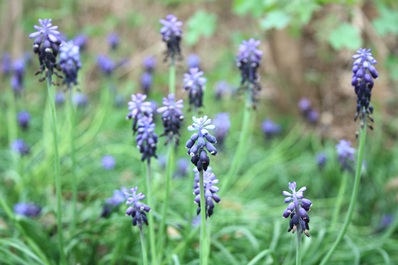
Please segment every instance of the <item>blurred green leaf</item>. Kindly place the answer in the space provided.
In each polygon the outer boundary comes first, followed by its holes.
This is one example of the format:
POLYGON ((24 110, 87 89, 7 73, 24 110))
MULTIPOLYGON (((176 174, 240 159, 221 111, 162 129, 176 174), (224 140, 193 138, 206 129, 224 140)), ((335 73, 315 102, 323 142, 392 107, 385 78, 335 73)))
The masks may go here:
POLYGON ((283 11, 278 10, 270 12, 269 12, 267 16, 263 19, 260 22, 260 27, 265 30, 276 28, 274 29, 282 29, 288 25, 291 19, 291 17, 286 13, 283 11))
POLYGON ((233 4, 233 11, 238 15, 244 15, 250 12, 253 17, 259 17, 263 14, 263 9, 258 7, 263 7, 263 1, 261 0, 235 0, 233 4))
POLYGON ((383 36, 391 33, 392 34, 398 34, 398 14, 397 10, 393 9, 390 8, 382 4, 378 4, 378 9, 380 16, 376 19, 372 21, 372 23, 374 27, 379 34, 383 36))
POLYGON ((186 34, 185 39, 188 45, 193 45, 197 43, 201 37, 209 37, 213 35, 216 29, 217 19, 216 15, 202 10, 198 10, 187 22, 188 29, 186 34))
POLYGON ((329 42, 332 47, 337 50, 344 48, 350 49, 351 50, 355 50, 359 48, 362 44, 362 39, 358 28, 352 25, 347 23, 343 23, 331 32, 328 39, 329 42))

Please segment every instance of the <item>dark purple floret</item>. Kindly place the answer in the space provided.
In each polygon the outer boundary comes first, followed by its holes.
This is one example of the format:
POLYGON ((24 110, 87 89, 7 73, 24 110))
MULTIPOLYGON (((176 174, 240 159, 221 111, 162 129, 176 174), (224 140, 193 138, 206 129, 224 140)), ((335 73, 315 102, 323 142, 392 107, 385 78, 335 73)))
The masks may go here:
POLYGON ((109 170, 113 169, 115 166, 116 162, 113 156, 109 155, 106 155, 102 157, 102 165, 104 169, 109 170))
POLYGON ((28 155, 30 152, 30 148, 25 142, 23 139, 18 139, 14 141, 13 141, 11 146, 12 150, 22 156, 28 155))
POLYGON ((37 31, 33 33, 29 34, 29 38, 34 38, 33 52, 39 55, 38 56, 40 65, 40 71, 37 73, 41 73, 46 70, 48 71, 51 76, 54 72, 57 76, 55 70, 59 70, 59 66, 56 61, 57 56, 59 51, 59 47, 61 43, 60 37, 60 33, 58 30, 58 26, 52 26, 52 19, 39 19, 40 26, 34 25, 34 27, 37 31))
POLYGON ((121 190, 114 190, 113 195, 112 197, 105 199, 105 203, 102 210, 101 217, 105 218, 110 216, 113 211, 127 199, 126 194, 128 191, 125 187, 122 187, 121 190))
POLYGON ((107 40, 109 45, 112 50, 116 50, 118 47, 120 43, 120 39, 118 34, 116 33, 111 33, 110 35, 109 33, 107 40))
POLYGON ((31 117, 28 111, 22 111, 17 114, 17 120, 20 127, 24 130, 28 129, 29 128, 29 124, 31 117))
POLYGON ((1 71, 2 75, 6 75, 10 74, 11 70, 11 66, 12 62, 11 55, 7 52, 5 52, 2 57, 1 62, 1 71))
POLYGON ((162 25, 160 32, 162 36, 162 40, 166 43, 167 47, 165 59, 166 61, 169 57, 173 62, 177 56, 181 57, 181 51, 180 44, 182 37, 182 29, 181 31, 182 22, 178 20, 176 16, 171 14, 168 14, 165 19, 161 19, 160 22, 162 25))
POLYGON ((316 155, 316 161, 319 168, 319 169, 323 169, 325 166, 327 161, 327 157, 325 153, 323 152, 321 152, 316 155))
POLYGON ((354 156, 355 154, 355 149, 351 147, 351 143, 350 142, 343 139, 336 145, 336 149, 338 157, 338 161, 339 161, 342 168, 342 169, 347 170, 353 170, 353 163, 355 160, 354 156))
POLYGON ((141 77, 141 89, 145 95, 148 95, 152 86, 153 81, 152 74, 149 72, 144 72, 141 77))
POLYGON ((184 83, 184 89, 189 92, 189 105, 194 107, 195 108, 199 108, 203 106, 203 95, 205 87, 206 82, 207 82, 206 78, 203 77, 203 72, 198 69, 200 68, 191 68, 188 73, 186 73, 185 72, 183 81, 184 83))
POLYGON ((63 73, 64 73, 64 81, 63 81, 69 88, 73 85, 77 85, 77 79, 78 71, 81 67, 79 47, 72 42, 74 41, 71 41, 67 42, 63 42, 60 47, 60 61, 59 63, 63 73))
POLYGON ((319 120, 319 116, 318 112, 313 109, 311 105, 311 101, 309 99, 305 98, 301 98, 298 104, 299 109, 302 115, 308 122, 312 124, 316 124, 319 120))
POLYGON ((12 70, 11 85, 13 90, 16 95, 20 94, 22 91, 24 86, 25 66, 25 62, 23 58, 16 60, 12 65, 12 70))
POLYGON ((211 124, 211 119, 208 119, 207 116, 198 118, 194 117, 192 118, 194 122, 191 126, 188 127, 188 130, 194 133, 186 143, 186 148, 188 148, 188 153, 191 157, 191 161, 196 167, 198 171, 206 170, 210 164, 210 160, 207 154, 208 151, 212 155, 217 155, 217 149, 212 145, 218 142, 215 137, 208 132, 208 130, 214 130, 215 126, 211 124))
POLYGON ((73 40, 73 43, 77 46, 79 47, 80 51, 85 51, 87 47, 88 38, 87 36, 83 34, 81 34, 77 35, 73 40))
POLYGON ((150 163, 151 156, 157 158, 156 153, 158 138, 158 136, 154 133, 155 125, 153 122, 152 117, 143 116, 138 119, 137 126, 137 132, 136 141, 137 147, 142 155, 141 160, 142 161, 148 160, 146 162, 150 163))
POLYGON ((187 176, 190 168, 190 164, 189 160, 188 160, 184 158, 180 158, 177 162, 177 167, 176 171, 173 176, 177 178, 182 178, 187 176))
POLYGON ((14 205, 13 209, 15 214, 27 217, 31 217, 32 218, 38 216, 41 212, 41 208, 38 206, 32 203, 18 203, 14 205))
POLYGON ((88 102, 88 98, 87 95, 86 95, 82 93, 77 93, 73 95, 73 103, 78 107, 82 108, 86 106, 87 106, 88 102))
POLYGON ((199 56, 196 54, 190 54, 187 59, 187 61, 188 69, 193 68, 199 68, 200 70, 200 65, 201 61, 199 56))
POLYGON ((97 58, 97 64, 100 70, 106 75, 111 75, 115 69, 116 68, 116 64, 112 59, 105 55, 99 55, 97 58))
POLYGON ((310 237, 309 230, 310 230, 309 225, 310 219, 307 213, 311 210, 312 202, 304 197, 303 193, 306 189, 306 187, 303 187, 296 191, 296 182, 289 182, 289 188, 292 192, 283 191, 283 195, 287 197, 284 200, 284 202, 289 204, 283 213, 283 217, 287 219, 290 215, 290 220, 288 232, 296 233, 295 232, 297 229, 298 233, 304 233, 308 237, 310 237))
POLYGON ((163 98, 163 106, 158 109, 157 112, 162 114, 162 120, 164 131, 161 136, 167 136, 166 144, 174 139, 176 146, 179 142, 180 133, 180 129, 183 122, 184 117, 182 112, 183 106, 183 100, 179 100, 175 101, 175 97, 174 94, 169 94, 167 98, 163 98))
POLYGON ((153 56, 148 56, 150 57, 146 57, 143 62, 143 67, 145 71, 151 73, 155 70, 156 66, 156 58, 153 56))
POLYGON ((257 93, 261 88, 257 71, 260 65, 262 57, 262 51, 256 48, 260 45, 260 41, 252 38, 246 41, 244 40, 239 47, 239 52, 236 61, 238 67, 241 73, 241 87, 250 89, 252 96, 252 100, 254 104, 257 93))
POLYGON ((132 129, 134 134, 136 133, 137 129, 137 123, 139 119, 143 116, 152 116, 153 111, 151 102, 146 102, 145 100, 147 96, 139 93, 135 94, 137 95, 131 95, 131 101, 128 102, 128 108, 129 112, 127 116, 125 117, 128 119, 132 119, 132 129))
POLYGON ((215 129, 215 136, 217 140, 217 143, 222 147, 225 141, 225 139, 229 132, 230 126, 231 126, 230 121, 229 114, 227 113, 220 113, 216 115, 213 122, 216 128, 215 129))
MULTIPOLYGON (((353 64, 352 73, 353 71, 352 82, 352 86, 354 86, 357 97, 357 105, 356 109, 355 120, 360 116, 361 126, 363 127, 368 117, 371 122, 373 122, 372 114, 373 112, 373 108, 370 104, 372 92, 372 89, 374 85, 374 79, 378 78, 378 73, 376 69, 373 65, 377 64, 377 62, 374 58, 372 54, 370 49, 361 48, 356 52, 358 53, 351 57, 355 60, 353 64)), ((368 127, 372 128, 371 126, 368 127)))
MULTIPOLYGON (((211 170, 210 166, 207 171, 203 172, 204 198, 205 196, 205 208, 206 218, 210 217, 213 213, 215 204, 214 202, 218 203, 221 201, 219 196, 216 194, 220 189, 214 185, 219 184, 219 181, 211 170)), ((200 176, 199 172, 196 168, 194 169, 195 175, 194 193, 196 196, 194 201, 198 206, 197 211, 197 215, 199 215, 201 211, 200 198, 200 176)))
POLYGON ((262 124, 262 130, 264 134, 266 139, 271 139, 275 136, 279 135, 281 133, 282 129, 281 125, 277 124, 270 119, 265 119, 263 123, 262 124))
POLYGON ((151 208, 149 206, 142 203, 141 200, 145 199, 145 195, 141 193, 137 193, 138 187, 133 187, 135 188, 130 189, 130 193, 126 192, 125 195, 127 198, 126 205, 130 205, 126 211, 126 215, 130 216, 133 218, 132 222, 133 226, 134 226, 138 225, 141 230, 144 222, 147 226, 148 224, 148 220, 146 214, 150 212, 151 208))

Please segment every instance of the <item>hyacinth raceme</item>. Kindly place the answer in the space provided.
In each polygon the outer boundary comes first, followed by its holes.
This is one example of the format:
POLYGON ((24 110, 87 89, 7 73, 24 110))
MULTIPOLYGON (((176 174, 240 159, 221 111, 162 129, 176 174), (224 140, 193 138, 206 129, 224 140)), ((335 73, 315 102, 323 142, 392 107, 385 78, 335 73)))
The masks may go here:
POLYGON ((183 106, 183 100, 175 101, 175 97, 174 94, 169 94, 167 98, 163 98, 163 105, 165 106, 160 107, 157 111, 158 113, 162 113, 162 120, 164 128, 164 133, 160 136, 167 136, 166 145, 170 141, 175 140, 175 144, 178 145, 179 141, 180 131, 179 133, 184 117, 182 112, 183 106))
POLYGON ((145 100, 147 96, 139 93, 135 95, 131 95, 131 101, 128 102, 128 107, 129 113, 126 117, 127 119, 131 119, 133 120, 132 125, 132 129, 134 134, 136 133, 138 120, 143 116, 152 116, 153 111, 151 102, 146 102, 145 100))
POLYGON ((281 125, 277 124, 270 119, 265 119, 263 123, 262 124, 262 130, 265 136, 265 138, 269 140, 281 133, 282 129, 281 125))
POLYGON ((80 50, 79 46, 75 45, 73 41, 68 41, 70 42, 63 42, 60 47, 60 58, 59 63, 63 73, 64 73, 64 82, 69 88, 73 85, 77 85, 77 79, 78 71, 81 67, 80 56, 80 50))
POLYGON ((224 143, 225 139, 229 132, 230 127, 231 125, 229 115, 228 113, 220 113, 216 115, 213 121, 214 124, 216 128, 215 129, 215 136, 217 140, 217 143, 222 147, 224 143))
MULTIPOLYGON (((355 60, 353 64, 352 73, 353 71, 352 82, 352 86, 354 86, 357 97, 357 105, 356 109, 355 120, 360 117, 362 127, 366 121, 367 116, 372 123, 373 119, 371 116, 373 112, 373 108, 370 104, 372 92, 372 89, 374 85, 374 79, 378 78, 378 73, 376 69, 373 65, 377 64, 377 62, 374 58, 372 54, 370 49, 361 48, 356 52, 358 53, 351 57, 355 60)), ((372 128, 371 126, 368 127, 372 128)))
POLYGON ((317 123, 319 119, 319 115, 317 111, 312 108, 310 100, 304 97, 302 98, 301 98, 298 104, 299 109, 304 118, 310 123, 313 124, 317 123))
POLYGON ((182 29, 181 31, 182 22, 178 20, 176 16, 172 14, 168 14, 165 19, 161 19, 160 22, 163 26, 160 31, 160 32, 162 36, 162 40, 166 43, 167 47, 165 59, 171 58, 172 62, 174 61, 176 56, 179 56, 181 59, 181 51, 180 44, 182 37, 182 29))
POLYGON ((58 30, 58 26, 52 26, 52 19, 39 19, 40 26, 34 25, 34 27, 37 31, 30 34, 29 35, 30 38, 35 38, 33 48, 34 53, 38 54, 39 61, 40 65, 40 71, 37 73, 41 73, 46 70, 51 74, 55 73, 57 76, 56 69, 60 70, 56 60, 61 42, 60 37, 60 33, 58 30))
POLYGON ((253 103, 255 101, 255 97, 257 93, 261 88, 257 71, 260 65, 262 57, 262 51, 256 48, 260 45, 260 41, 252 38, 251 39, 243 41, 239 47, 239 51, 236 60, 237 65, 241 73, 241 87, 245 88, 246 87, 251 87, 252 99, 253 103))
POLYGON ((150 57, 146 57, 143 62, 143 67, 145 71, 146 72, 151 73, 155 70, 156 66, 156 58, 153 56, 148 56, 150 57))
POLYGON ((351 146, 351 142, 350 142, 343 139, 336 145, 336 149, 338 157, 338 161, 339 161, 342 168, 343 169, 349 170, 353 170, 353 165, 352 165, 355 160, 354 156, 355 154, 355 149, 351 146))
POLYGON ((16 95, 19 95, 22 91, 24 86, 25 66, 25 60, 22 58, 21 58, 17 60, 12 64, 12 70, 11 85, 13 90, 16 95))
POLYGON ((143 116, 138 119, 137 126, 138 127, 137 132, 136 141, 137 147, 142 155, 141 160, 143 161, 147 160, 149 164, 151 157, 157 158, 156 153, 158 137, 154 132, 155 126, 153 122, 152 117, 143 116))
POLYGON ((97 58, 97 64, 101 71, 106 75, 111 75, 116 68, 117 66, 115 62, 109 57, 105 55, 99 55, 97 58))
POLYGON ((105 199, 105 204, 103 205, 103 209, 101 215, 101 217, 108 217, 112 212, 112 211, 125 201, 127 197, 126 196, 126 192, 128 192, 127 188, 123 187, 122 186, 121 190, 115 190, 112 197, 105 199))
POLYGON ((32 203, 18 203, 14 205, 13 209, 15 214, 27 217, 34 217, 38 216, 41 212, 41 207, 38 206, 32 203))
POLYGON ((144 222, 147 226, 148 224, 148 220, 146 214, 152 209, 147 205, 142 203, 141 200, 145 199, 145 195, 141 193, 137 193, 138 187, 133 187, 135 188, 130 189, 130 193, 125 191, 125 195, 127 198, 126 204, 130 206, 128 208, 126 211, 126 215, 130 216, 133 218, 132 222, 133 226, 139 225, 138 226, 141 230, 144 222))
POLYGON ((116 33, 111 33, 110 35, 109 33, 107 40, 109 45, 112 50, 116 50, 118 47, 120 43, 120 39, 118 34, 116 33))
POLYGON ((283 191, 283 195, 287 197, 284 200, 284 202, 289 204, 283 213, 283 217, 287 219, 290 215, 290 220, 288 232, 292 231, 293 234, 297 230, 298 233, 304 233, 308 237, 310 236, 309 231, 310 230, 309 225, 310 219, 307 213, 311 210, 312 202, 304 197, 303 193, 306 189, 306 187, 303 187, 296 191, 296 182, 289 182, 289 188, 292 192, 283 191))
MULTIPOLYGON (((208 170, 203 173, 204 196, 205 200, 205 208, 206 218, 210 217, 213 213, 214 209, 214 202, 219 203, 221 198, 216 194, 219 190, 219 188, 213 185, 219 184, 219 180, 218 180, 213 172, 211 172, 211 167, 209 167, 208 170)), ((198 204, 197 215, 199 215, 201 211, 200 198, 200 175, 199 171, 195 168, 194 170, 195 174, 194 194, 196 195, 194 202, 198 204)))
POLYGON ((29 112, 25 111, 20 111, 17 115, 17 120, 20 127, 24 130, 28 129, 31 117, 29 112))
POLYGON ((189 92, 189 105, 190 105, 196 108, 199 108, 203 106, 203 93, 205 89, 205 85, 207 81, 203 76, 203 72, 198 69, 200 68, 190 68, 188 72, 184 74, 184 80, 183 78, 184 85, 184 89, 189 92))
POLYGON ((28 144, 22 139, 17 139, 12 142, 11 147, 12 150, 17 153, 21 156, 25 156, 29 154, 30 152, 30 148, 28 144))
POLYGON ((188 153, 191 157, 191 161, 196 167, 198 171, 206 170, 210 164, 210 160, 207 154, 208 151, 212 155, 217 155, 217 149, 212 145, 218 142, 215 137, 208 132, 208 130, 214 130, 215 126, 211 124, 211 119, 208 119, 207 116, 198 118, 194 117, 192 118, 194 122, 190 127, 189 125, 188 130, 195 132, 188 140, 186 144, 186 148, 188 148, 188 153))

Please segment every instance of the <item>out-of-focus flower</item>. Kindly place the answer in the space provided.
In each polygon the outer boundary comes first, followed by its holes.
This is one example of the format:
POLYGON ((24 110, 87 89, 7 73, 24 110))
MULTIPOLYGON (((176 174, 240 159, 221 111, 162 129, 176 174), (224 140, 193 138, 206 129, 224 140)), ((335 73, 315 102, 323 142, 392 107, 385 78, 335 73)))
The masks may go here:
POLYGON ((141 193, 137 193, 138 187, 133 187, 135 188, 130 189, 130 193, 125 192, 125 194, 127 198, 126 205, 130 205, 126 211, 126 215, 131 217, 133 218, 132 222, 133 226, 139 225, 137 226, 141 229, 142 229, 142 225, 144 222, 147 226, 148 224, 148 220, 146 214, 150 212, 151 208, 147 205, 140 202, 141 200, 145 199, 145 195, 141 193))
POLYGON ((348 170, 353 170, 352 165, 355 160, 354 156, 355 152, 355 149, 351 147, 351 143, 350 142, 343 139, 336 145, 336 149, 338 157, 338 161, 339 161, 342 168, 348 170))
POLYGON ((229 114, 227 113, 220 113, 216 115, 213 121, 214 124, 216 128, 215 129, 215 136, 217 140, 217 143, 222 147, 224 143, 226 136, 228 135, 231 124, 230 123, 229 114))
POLYGON ((378 78, 378 73, 376 69, 373 65, 377 64, 377 62, 374 58, 372 54, 370 49, 360 48, 362 49, 357 50, 357 54, 351 57, 356 61, 354 61, 352 70, 353 74, 352 79, 352 86, 354 86, 357 97, 357 106, 356 108, 355 121, 359 116, 361 121, 361 126, 363 127, 368 117, 371 122, 373 119, 371 116, 373 112, 373 108, 370 104, 372 92, 372 89, 374 85, 374 79, 378 78))
POLYGON ((190 165, 189 160, 188 160, 184 158, 180 158, 177 162, 177 167, 176 171, 175 171, 173 176, 177 178, 182 178, 186 176, 187 176, 188 172, 190 168, 189 165, 190 165))
POLYGON ((97 58, 97 64, 100 70, 106 75, 111 75, 116 68, 117 65, 116 64, 111 58, 105 55, 99 55, 97 58))
POLYGON ((120 205, 127 199, 126 194, 128 191, 125 187, 122 187, 121 190, 114 190, 113 195, 112 197, 106 199, 103 208, 101 215, 101 217, 105 218, 109 216, 115 208, 116 208, 120 205))
POLYGON ((299 109, 302 115, 309 123, 313 124, 317 123, 319 119, 319 115, 317 111, 316 111, 312 108, 310 100, 304 97, 302 98, 301 98, 298 104, 299 109))
POLYGON ((150 57, 146 57, 143 62, 143 67, 146 72, 151 73, 155 70, 156 66, 156 58, 153 56, 148 56, 150 57))
POLYGON ((110 34, 109 33, 107 40, 109 45, 112 50, 116 50, 118 47, 120 43, 120 39, 118 34, 114 32, 110 34))
POLYGON ((62 92, 58 92, 55 96, 55 102, 57 105, 61 105, 64 104, 65 100, 65 94, 62 92))
POLYGON ((13 209, 15 214, 27 217, 34 217, 38 216, 41 212, 41 208, 38 206, 32 203, 18 203, 14 205, 13 209))
POLYGON ((153 81, 152 74, 149 72, 144 72, 141 77, 141 88, 144 94, 147 95, 148 95, 152 86, 153 81))
POLYGON ((153 110, 150 102, 145 101, 145 100, 147 96, 143 94, 138 93, 136 94, 131 95, 131 101, 128 102, 128 108, 129 112, 127 116, 125 117, 128 119, 132 119, 132 127, 133 133, 136 133, 138 120, 143 116, 152 116, 153 110))
POLYGON ((113 169, 115 166, 116 162, 113 156, 109 155, 106 155, 102 157, 102 165, 104 169, 109 170, 113 169))
POLYGON ((266 139, 271 139, 275 136, 279 135, 281 133, 282 129, 281 125, 277 124, 270 119, 265 119, 263 123, 262 124, 262 129, 266 139))
POLYGON ((191 68, 188 73, 186 73, 185 72, 183 81, 184 83, 184 89, 189 92, 189 104, 193 107, 198 108, 202 107, 203 103, 203 93, 205 89, 205 85, 207 81, 203 76, 203 72, 198 69, 200 68, 191 68))
POLYGON ((31 117, 29 113, 30 112, 24 111, 20 111, 17 115, 17 120, 20 127, 25 130, 29 128, 29 124, 31 117))
POLYGON ((196 68, 200 69, 200 65, 201 61, 199 56, 196 54, 190 54, 187 59, 187 61, 188 69, 192 68, 196 68))
POLYGON ((73 103, 78 107, 84 107, 86 106, 88 102, 88 98, 87 95, 86 95, 82 93, 77 93, 73 95, 73 103))
POLYGON ((283 191, 283 195, 287 197, 284 200, 284 202, 289 204, 283 213, 283 217, 287 219, 290 215, 290 220, 288 232, 292 231, 293 234, 297 230, 298 233, 304 233, 308 237, 310 236, 309 231, 310 230, 309 225, 310 219, 307 213, 311 210, 312 202, 305 198, 303 194, 307 187, 303 187, 296 191, 296 182, 289 182, 289 188, 292 192, 283 191))
POLYGON ((25 69, 25 62, 23 58, 22 58, 15 61, 12 66, 12 75, 11 82, 12 88, 15 94, 17 95, 22 92, 24 83, 25 69))
POLYGON ((73 85, 77 85, 77 79, 78 71, 81 67, 79 47, 72 42, 74 41, 71 41, 67 42, 63 42, 60 47, 60 61, 59 63, 63 73, 64 73, 65 77, 63 82, 67 84, 68 87, 71 87, 73 85))
POLYGON ((316 155, 316 161, 319 168, 319 169, 323 169, 325 166, 327 161, 327 157, 325 153, 323 152, 321 152, 316 155))
POLYGON ((181 56, 181 51, 180 44, 182 37, 182 29, 181 31, 182 22, 178 20, 176 16, 171 14, 168 14, 165 19, 161 19, 160 22, 162 25, 160 32, 162 36, 162 40, 166 43, 167 47, 165 60, 166 60, 171 57, 172 62, 174 61, 176 56, 181 56))
MULTIPOLYGON (((212 171, 210 166, 207 171, 203 172, 204 198, 205 196, 205 208, 206 218, 210 217, 213 213, 214 209, 214 202, 218 203, 221 201, 219 196, 216 194, 220 189, 214 185, 219 184, 219 180, 218 180, 212 171)), ((197 215, 199 215, 201 211, 200 198, 200 173, 196 168, 194 169, 195 175, 194 193, 196 196, 194 202, 198 204, 197 215)))
POLYGON ((180 131, 179 133, 184 117, 182 112, 183 106, 183 100, 179 100, 175 101, 175 97, 174 94, 169 94, 167 98, 163 98, 163 106, 158 109, 157 112, 162 114, 162 119, 164 130, 163 134, 160 136, 167 136, 166 144, 170 141, 175 140, 175 144, 178 145, 179 141, 180 131))
POLYGON ((216 83, 215 88, 215 96, 216 100, 220 100, 225 97, 229 92, 230 94, 231 89, 231 85, 229 84, 225 81, 220 81, 216 83))
POLYGON ((155 126, 153 122, 152 117, 143 116, 138 119, 137 126, 137 134, 136 139, 137 147, 142 155, 141 160, 142 161, 148 160, 146 161, 150 163, 151 156, 157 158, 156 153, 158 137, 154 132, 155 126))
POLYGON ((189 131, 194 132, 186 144, 186 148, 188 148, 188 153, 191 157, 191 161, 196 167, 199 171, 206 170, 210 164, 210 160, 207 154, 208 151, 212 155, 217 155, 217 149, 212 145, 218 142, 215 137, 208 132, 208 130, 214 130, 215 126, 211 124, 211 120, 206 116, 198 118, 194 117, 192 118, 194 122, 191 126, 187 127, 189 131))
POLYGON ((79 47, 80 51, 85 51, 87 47, 88 38, 87 36, 83 34, 81 34, 77 35, 73 40, 73 43, 77 46, 79 47))
POLYGON ((30 147, 25 142, 23 139, 18 139, 14 141, 13 141, 11 146, 12 150, 22 156, 28 155, 30 152, 30 147))
POLYGON ((10 74, 11 70, 11 66, 12 62, 11 55, 7 52, 5 52, 2 57, 1 62, 1 73, 2 75, 6 75, 10 74))

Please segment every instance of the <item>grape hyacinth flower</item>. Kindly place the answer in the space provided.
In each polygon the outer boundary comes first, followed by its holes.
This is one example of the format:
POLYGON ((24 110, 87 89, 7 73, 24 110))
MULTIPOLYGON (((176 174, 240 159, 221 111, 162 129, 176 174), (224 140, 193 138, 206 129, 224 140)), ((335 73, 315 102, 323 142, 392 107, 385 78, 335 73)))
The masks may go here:
POLYGON ((105 75, 110 76, 116 68, 117 67, 115 62, 109 57, 105 55, 99 55, 97 58, 97 64, 99 68, 105 75))
POLYGON ((20 111, 17 115, 17 120, 20 127, 24 130, 28 129, 30 120, 31 118, 30 113, 26 111, 20 111))
POLYGON ((86 106, 88 102, 88 98, 87 95, 86 95, 82 93, 77 93, 73 95, 73 103, 78 107, 82 108, 86 106))
POLYGON ((343 139, 336 145, 336 149, 338 157, 338 161, 339 161, 342 168, 343 169, 349 170, 353 170, 353 165, 352 165, 355 160, 354 155, 356 150, 352 147, 350 142, 343 139))
POLYGON ((25 142, 23 139, 18 139, 14 141, 13 141, 11 146, 12 150, 22 156, 28 155, 30 152, 30 147, 25 142))
POLYGON ((181 31, 182 22, 178 20, 176 16, 172 14, 168 14, 165 19, 161 19, 160 22, 163 26, 160 31, 160 32, 162 36, 162 40, 166 43, 167 47, 167 49, 165 53, 165 62, 169 57, 173 61, 174 61, 176 56, 180 56, 178 57, 181 58, 181 51, 180 44, 182 37, 182 29, 181 31))
POLYGON ((225 81, 220 81, 216 83, 215 88, 215 98, 216 100, 220 100, 226 96, 231 90, 231 86, 225 81))
POLYGON ((198 108, 202 107, 203 103, 203 93, 205 89, 205 85, 207 81, 203 76, 203 72, 198 69, 200 68, 191 68, 188 73, 186 73, 185 72, 183 81, 184 83, 184 89, 189 92, 189 104, 193 107, 198 108))
POLYGON ((107 40, 109 45, 112 50, 116 50, 118 47, 120 43, 120 39, 117 33, 111 33, 110 35, 109 33, 107 40))
POLYGON ((215 136, 217 140, 217 143, 222 147, 225 141, 226 136, 228 135, 229 131, 231 125, 229 115, 228 113, 220 113, 216 115, 213 122, 216 128, 215 129, 215 136))
POLYGON ((135 95, 131 95, 131 101, 128 102, 128 106, 129 114, 125 117, 128 119, 132 119, 132 126, 133 133, 134 135, 137 131, 137 124, 139 119, 143 116, 152 116, 153 111, 151 102, 146 102, 145 100, 147 96, 143 94, 138 93, 135 95))
POLYGON ((323 169, 325 166, 327 161, 327 157, 325 153, 323 152, 321 152, 316 155, 316 161, 319 168, 319 169, 323 169))
POLYGON ((104 155, 106 156, 103 156, 101 161, 102 163, 103 168, 107 170, 110 170, 114 168, 116 163, 116 162, 113 156, 109 155, 104 155))
POLYGON ((156 153, 157 146, 156 145, 158 140, 158 136, 154 133, 155 125, 153 122, 152 117, 143 116, 138 119, 137 126, 137 132, 136 141, 137 147, 142 155, 141 162, 147 160, 149 165, 151 157, 157 158, 156 153))
POLYGON ((270 119, 265 119, 263 123, 262 124, 262 129, 266 139, 270 140, 271 139, 281 133, 282 129, 282 127, 278 124, 277 124, 270 119))
MULTIPOLYGON (((209 166, 208 170, 203 173, 204 196, 205 198, 205 208, 206 218, 210 217, 213 213, 214 209, 214 202, 218 203, 221 201, 220 197, 216 194, 219 190, 219 188, 213 185, 220 183, 213 172, 209 166)), ((200 175, 198 170, 194 167, 195 176, 194 193, 195 197, 194 201, 198 206, 197 211, 197 215, 199 215, 201 211, 200 198, 200 175)))
POLYGON ((188 69, 193 68, 199 68, 200 70, 200 65, 201 61, 199 56, 196 54, 190 54, 187 59, 187 61, 188 69))
POLYGON ((135 188, 130 189, 130 193, 126 191, 125 195, 127 198, 126 205, 130 205, 126 211, 126 215, 133 217, 132 224, 134 226, 138 225, 139 228, 142 229, 142 225, 144 222, 147 226, 148 224, 148 220, 146 214, 150 212, 151 208, 149 206, 142 203, 141 200, 145 199, 145 195, 141 193, 137 193, 138 187, 133 187, 135 188))
POLYGON ((301 98, 298 104, 299 109, 304 118, 310 123, 313 124, 317 123, 319 119, 319 115, 317 111, 316 111, 312 108, 310 100, 308 98, 302 97, 304 98, 301 98))
POLYGON ((82 34, 80 34, 76 36, 73 40, 74 45, 78 46, 80 51, 85 51, 87 46, 88 39, 86 35, 82 34))
POLYGON ((41 208, 38 206, 32 203, 18 203, 14 205, 13 209, 15 214, 27 217, 34 217, 38 216, 41 212, 41 208))
POLYGON ((145 71, 146 72, 151 73, 155 70, 156 66, 156 58, 153 56, 148 56, 150 57, 146 57, 143 62, 143 67, 145 71))
POLYGON ((127 191, 128 190, 124 187, 122 187, 121 190, 115 190, 112 197, 106 199, 103 208, 101 215, 101 217, 108 217, 112 212, 112 211, 126 200, 126 196, 125 194, 127 191))
POLYGON ((284 202, 289 204, 283 213, 283 217, 287 219, 290 215, 290 220, 288 232, 292 231, 293 234, 297 230, 298 233, 304 233, 308 237, 310 237, 309 230, 310 230, 309 225, 310 219, 307 213, 311 210, 312 202, 304 197, 303 193, 306 189, 306 187, 303 187, 296 191, 296 182, 289 182, 289 188, 292 192, 283 191, 283 195, 287 197, 284 200, 284 202))
POLYGON ((260 65, 262 57, 263 52, 256 48, 260 45, 260 41, 252 38, 251 39, 243 41, 239 48, 239 52, 236 58, 236 62, 239 69, 241 73, 241 87, 243 88, 248 87, 251 83, 252 102, 255 102, 257 91, 259 91, 261 88, 257 71, 260 65))
POLYGON ((5 52, 2 57, 1 62, 1 74, 5 76, 10 74, 11 70, 11 66, 12 62, 11 55, 7 52, 5 52))
POLYGON ((78 71, 81 67, 80 57, 79 46, 75 45, 73 41, 68 41, 70 42, 63 42, 60 47, 60 59, 59 63, 63 73, 64 73, 65 77, 63 82, 66 84, 69 89, 72 85, 77 85, 77 79, 78 71))
MULTIPOLYGON (((34 38, 33 50, 38 56, 39 61, 40 65, 40 71, 37 73, 41 73, 46 70, 50 77, 53 73, 58 76, 56 70, 60 70, 59 66, 56 61, 57 56, 59 51, 59 47, 61 43, 60 37, 60 33, 58 30, 58 26, 52 26, 52 19, 38 19, 40 26, 34 25, 34 28, 38 31, 29 34, 29 38, 34 38)), ((43 81, 46 77, 39 80, 43 81)))
POLYGON ((153 81, 152 74, 149 72, 144 72, 141 77, 140 84, 141 84, 141 88, 144 94, 147 95, 148 95, 152 86, 153 81))
POLYGON ((162 114, 162 119, 164 130, 161 136, 167 136, 166 144, 174 139, 176 146, 179 142, 180 131, 179 133, 184 117, 182 112, 183 106, 183 100, 179 100, 175 101, 175 97, 174 94, 169 94, 167 98, 163 98, 163 106, 158 109, 157 112, 162 114))
POLYGON ((58 92, 55 96, 55 103, 58 105, 63 105, 65 101, 65 94, 62 92, 58 92))
MULTIPOLYGON (((361 127, 363 127, 365 123, 367 118, 373 123, 373 119, 371 116, 373 112, 373 107, 370 103, 371 99, 372 89, 374 85, 374 79, 378 78, 378 73, 376 69, 373 65, 377 64, 377 62, 374 58, 372 54, 370 49, 360 48, 362 49, 357 50, 357 54, 351 57, 356 61, 354 61, 352 70, 353 74, 352 79, 352 86, 354 86, 357 97, 357 105, 356 109, 355 120, 359 117, 361 122, 361 127)), ((373 127, 369 126, 371 129, 373 127)))
POLYGON ((24 80, 25 72, 25 62, 22 58, 15 61, 12 66, 12 70, 11 85, 14 92, 17 95, 21 93, 23 89, 24 80))
POLYGON ((217 155, 217 149, 212 145, 218 142, 215 137, 208 132, 208 130, 214 130, 215 126, 211 124, 211 120, 206 116, 198 118, 194 117, 192 118, 194 123, 188 127, 188 130, 194 132, 186 144, 186 148, 188 148, 188 153, 191 157, 191 161, 196 167, 198 171, 207 170, 210 164, 210 160, 207 154, 208 151, 212 155, 217 155))

